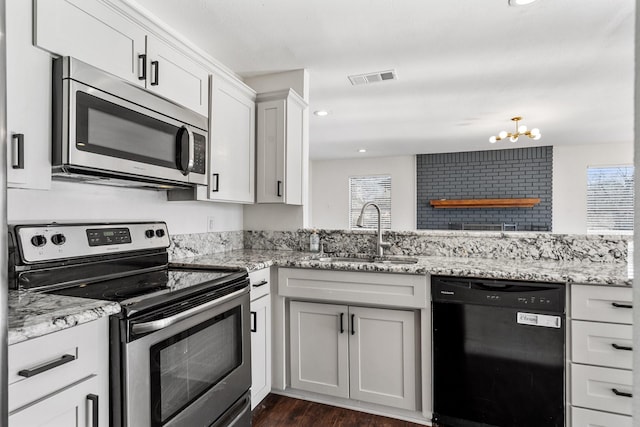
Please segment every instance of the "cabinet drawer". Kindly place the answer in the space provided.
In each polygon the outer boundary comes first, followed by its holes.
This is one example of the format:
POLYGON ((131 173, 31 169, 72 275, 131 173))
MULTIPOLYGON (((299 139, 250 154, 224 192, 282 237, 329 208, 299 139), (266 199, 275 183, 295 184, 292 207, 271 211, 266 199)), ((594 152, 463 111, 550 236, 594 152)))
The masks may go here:
POLYGON ((328 301, 339 301, 345 303, 382 305, 387 306, 396 306, 406 308, 421 308, 426 307, 427 297, 426 298, 427 280, 426 275, 340 271, 305 269, 280 268, 278 272, 278 291, 281 296, 328 301))
POLYGON ((629 287, 593 286, 583 285, 573 285, 571 289, 571 318, 578 320, 588 320, 619 323, 632 324, 632 289, 629 287))
POLYGON ((104 318, 95 321, 12 345, 8 347, 8 372, 9 392, 8 399, 9 411, 13 411, 21 407, 91 375, 102 368, 102 372, 108 372, 108 366, 100 366, 100 363, 106 363, 108 351, 108 319, 104 318), (38 373, 39 368, 44 369, 51 366, 52 362, 61 362, 65 360, 69 361, 38 373), (34 374, 28 377, 22 375, 34 374))
POLYGON ((572 427, 632 427, 632 419, 630 416, 626 416, 573 407, 572 410, 572 427))
POLYGON ((573 320, 572 323, 572 358, 573 362, 610 367, 626 369, 632 369, 632 327, 631 325, 625 325, 606 323, 578 321, 573 320))
POLYGON ((266 268, 249 273, 250 286, 251 286, 250 296, 251 302, 261 297, 270 293, 270 268, 266 268))
POLYGON ((572 376, 571 380, 572 386, 572 405, 586 408, 607 411, 627 415, 631 415, 633 399, 634 398, 618 394, 622 393, 631 393, 632 387, 632 371, 609 368, 596 367, 576 364, 572 364, 571 370, 572 376))

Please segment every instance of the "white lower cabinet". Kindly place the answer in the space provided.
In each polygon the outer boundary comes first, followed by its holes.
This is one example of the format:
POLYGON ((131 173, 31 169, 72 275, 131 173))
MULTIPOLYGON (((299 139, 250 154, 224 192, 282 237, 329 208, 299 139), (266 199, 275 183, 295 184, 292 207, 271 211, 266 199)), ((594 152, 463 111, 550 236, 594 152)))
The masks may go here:
POLYGON ((614 427, 632 427, 632 418, 630 417, 609 413, 586 409, 573 407, 571 412, 572 416, 572 427, 600 427, 609 426, 614 427))
POLYGON ((100 406, 109 404, 107 396, 100 396, 94 393, 100 389, 100 378, 93 376, 71 387, 64 389, 50 397, 37 402, 25 409, 10 415, 9 420, 10 427, 96 427, 100 425, 97 416, 100 406))
POLYGON ((571 358, 571 407, 572 427, 623 427, 632 425, 631 413, 633 404, 632 389, 632 361, 633 357, 632 336, 632 288, 626 287, 572 285, 571 290, 571 358))
POLYGON ((108 409, 109 404, 108 381, 109 366, 108 319, 105 317, 91 322, 8 346, 8 391, 9 427, 31 427, 36 426, 59 427, 93 427, 98 425, 105 426, 109 424, 108 409))
POLYGON ((291 371, 291 387, 298 389, 410 410, 416 410, 416 314, 412 311, 293 301, 290 305, 291 371))
POLYGON ((251 301, 250 305, 251 317, 250 321, 251 333, 251 375, 252 379, 251 392, 251 407, 252 411, 271 391, 271 365, 272 361, 271 354, 271 308, 270 285, 270 269, 266 268, 249 273, 251 292, 251 301))

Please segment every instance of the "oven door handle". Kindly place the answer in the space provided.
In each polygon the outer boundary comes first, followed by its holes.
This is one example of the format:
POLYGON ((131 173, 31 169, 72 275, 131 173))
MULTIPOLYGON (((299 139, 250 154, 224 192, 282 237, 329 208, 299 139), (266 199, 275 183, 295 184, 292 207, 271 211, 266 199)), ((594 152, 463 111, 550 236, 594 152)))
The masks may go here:
POLYGON ((196 315, 235 298, 243 293, 247 293, 247 289, 245 288, 224 296, 184 311, 168 317, 156 320, 132 325, 131 332, 135 334, 147 333, 157 331, 168 327, 176 323, 185 319, 196 315))

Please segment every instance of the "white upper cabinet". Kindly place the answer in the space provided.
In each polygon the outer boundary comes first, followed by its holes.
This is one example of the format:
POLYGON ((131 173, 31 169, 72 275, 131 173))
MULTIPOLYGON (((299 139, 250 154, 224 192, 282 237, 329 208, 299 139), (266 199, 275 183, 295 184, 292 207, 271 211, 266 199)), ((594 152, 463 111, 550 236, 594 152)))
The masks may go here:
POLYGON ((147 49, 146 86, 150 91, 179 104, 187 107, 203 115, 208 116, 209 103, 208 99, 208 82, 209 76, 208 71, 177 50, 153 36, 147 34, 147 49))
POLYGON ((255 93, 250 89, 239 82, 232 82, 224 78, 213 75, 211 80, 210 155, 209 200, 243 203, 254 203, 255 195, 255 93))
POLYGON ((302 205, 303 175, 303 163, 304 113, 307 107, 306 103, 293 89, 283 91, 271 92, 257 95, 257 203, 280 203, 296 205, 302 205))
POLYGON ((6 90, 7 112, 7 183, 9 187, 49 189, 51 181, 51 163, 50 159, 51 131, 51 58, 47 53, 33 46, 33 13, 31 1, 17 0, 6 0, 6 14, 11 18, 6 20, 6 52, 7 56, 6 67, 7 86, 6 90))
POLYGON ((146 34, 142 29, 105 5, 95 0, 36 0, 34 44, 57 55, 71 56, 138 85, 145 86, 145 81, 141 80, 143 64, 140 58, 144 58, 146 51, 146 34))
POLYGON ((193 110, 205 116, 208 116, 208 74, 207 70, 185 55, 153 35, 147 33, 139 26, 103 3, 96 0, 36 0, 35 29, 35 44, 40 47, 57 55, 73 57, 143 87, 169 100, 193 110))

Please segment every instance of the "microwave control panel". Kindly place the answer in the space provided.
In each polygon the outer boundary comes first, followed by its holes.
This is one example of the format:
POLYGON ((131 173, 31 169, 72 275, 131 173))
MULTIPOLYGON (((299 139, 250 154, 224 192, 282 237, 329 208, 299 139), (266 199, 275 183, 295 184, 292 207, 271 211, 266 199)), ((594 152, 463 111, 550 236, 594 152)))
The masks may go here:
POLYGON ((194 164, 192 172, 200 174, 206 174, 206 138, 202 135, 194 133, 194 164))

